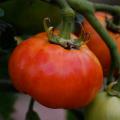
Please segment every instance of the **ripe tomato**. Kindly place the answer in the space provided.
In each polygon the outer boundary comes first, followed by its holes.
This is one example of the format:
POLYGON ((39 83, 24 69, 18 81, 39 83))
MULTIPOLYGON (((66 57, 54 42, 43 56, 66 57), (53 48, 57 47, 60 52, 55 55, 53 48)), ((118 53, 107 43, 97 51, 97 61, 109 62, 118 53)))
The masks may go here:
MULTIPOLYGON (((103 68, 104 74, 105 75, 107 75, 109 71, 111 62, 111 58, 109 49, 103 40, 98 34, 87 21, 86 19, 83 24, 84 28, 86 32, 90 33, 90 39, 87 43, 87 45, 94 54, 96 55, 100 62, 103 68)), ((105 27, 106 27, 106 24, 105 19, 108 14, 100 12, 97 12, 95 15, 101 24, 105 27)), ((108 31, 110 35, 116 43, 118 48, 120 54, 120 34, 111 32, 112 31, 106 30, 108 31)))
POLYGON ((16 47, 11 56, 9 62, 9 73, 12 81, 15 87, 20 91, 26 93, 30 95, 40 103, 48 107, 55 108, 75 108, 82 107, 88 104, 94 97, 100 88, 102 84, 103 80, 103 75, 101 66, 99 62, 93 53, 88 49, 86 45, 82 45, 79 49, 66 49, 62 47, 59 45, 53 44, 49 42, 48 41, 47 33, 41 33, 39 34, 34 36, 21 43, 21 44, 16 47))
POLYGON ((115 96, 109 96, 106 92, 102 92, 98 94, 95 99, 86 109, 85 116, 85 120, 120 120, 120 98, 119 98, 115 96))

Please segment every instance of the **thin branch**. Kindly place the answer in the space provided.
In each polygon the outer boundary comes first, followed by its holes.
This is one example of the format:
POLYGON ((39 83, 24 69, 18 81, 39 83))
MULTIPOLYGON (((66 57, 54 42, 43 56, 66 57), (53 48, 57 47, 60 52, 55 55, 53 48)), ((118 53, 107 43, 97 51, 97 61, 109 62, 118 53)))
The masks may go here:
POLYGON ((112 5, 104 4, 97 3, 93 3, 93 5, 96 11, 101 11, 110 13, 114 14, 118 13, 116 14, 120 14, 120 6, 116 5, 112 5))

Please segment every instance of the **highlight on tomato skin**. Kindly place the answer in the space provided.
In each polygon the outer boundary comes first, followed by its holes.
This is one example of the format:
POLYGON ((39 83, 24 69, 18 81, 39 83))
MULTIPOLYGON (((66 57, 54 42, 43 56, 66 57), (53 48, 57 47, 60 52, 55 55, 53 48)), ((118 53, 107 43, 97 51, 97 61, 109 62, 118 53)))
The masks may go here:
MULTIPOLYGON (((111 58, 109 49, 103 40, 98 34, 92 27, 88 22, 87 20, 84 20, 83 25, 85 32, 90 33, 90 38, 88 42, 87 41, 87 45, 94 54, 96 55, 100 62, 102 66, 103 70, 103 72, 105 76, 108 75, 110 67, 111 62, 111 58)), ((96 17, 102 25, 103 26, 106 28, 106 16, 111 17, 109 14, 101 12, 96 12, 95 15, 96 17)), ((113 39, 117 45, 117 47, 120 54, 120 34, 118 33, 113 33, 112 31, 108 30, 107 30, 110 35, 113 39)))
POLYGON ((58 45, 50 43, 48 40, 47 33, 40 33, 26 40, 16 47, 12 54, 11 54, 8 65, 9 72, 12 82, 16 89, 20 91, 28 94, 31 96, 41 104, 51 108, 68 108, 66 109, 78 108, 83 107, 90 103, 96 95, 100 89, 102 85, 103 81, 103 75, 102 68, 98 60, 94 54, 90 51, 86 45, 82 45, 79 49, 66 49, 58 45))

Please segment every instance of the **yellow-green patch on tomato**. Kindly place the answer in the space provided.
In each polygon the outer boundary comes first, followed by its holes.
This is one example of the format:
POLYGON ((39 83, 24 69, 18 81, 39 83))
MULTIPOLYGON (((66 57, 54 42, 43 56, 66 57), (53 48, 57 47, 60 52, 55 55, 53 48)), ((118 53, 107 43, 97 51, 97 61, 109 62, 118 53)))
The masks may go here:
POLYGON ((100 92, 96 97, 92 103, 86 108, 85 116, 85 120, 120 120, 120 98, 119 98, 115 96, 110 96, 105 92, 100 92))

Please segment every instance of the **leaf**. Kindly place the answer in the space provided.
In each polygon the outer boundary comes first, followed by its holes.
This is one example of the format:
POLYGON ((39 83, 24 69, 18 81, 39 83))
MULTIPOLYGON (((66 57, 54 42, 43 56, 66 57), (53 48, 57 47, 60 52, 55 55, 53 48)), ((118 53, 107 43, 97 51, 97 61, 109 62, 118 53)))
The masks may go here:
POLYGON ((40 118, 36 112, 32 110, 28 112, 26 116, 26 120, 40 120, 40 118))
POLYGON ((1 92, 0 93, 0 116, 5 120, 12 120, 11 115, 15 110, 13 107, 14 107, 14 104, 17 98, 17 96, 12 93, 8 93, 4 92, 5 93, 1 92))
POLYGON ((67 120, 84 120, 84 110, 82 109, 70 109, 72 110, 68 110, 67 113, 67 120))
POLYGON ((72 112, 68 110, 67 113, 67 120, 77 120, 75 116, 72 112))
POLYGON ((61 16, 60 15, 60 9, 57 7, 53 5, 46 2, 44 2, 40 0, 6 0, 8 1, 4 0, 6 1, 0 4, 0 8, 3 8, 5 12, 5 14, 2 18, 2 19, 11 23, 14 25, 17 31, 18 34, 19 32, 19 35, 26 34, 34 34, 36 33, 44 30, 43 23, 44 16, 45 17, 50 17, 52 22, 53 23, 51 24, 56 26, 60 21, 61 16), (53 14, 50 14, 50 10, 51 12, 53 14), (31 3, 30 1, 32 1, 32 5, 31 3))

